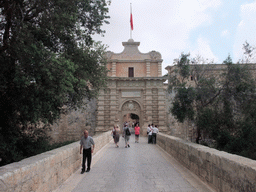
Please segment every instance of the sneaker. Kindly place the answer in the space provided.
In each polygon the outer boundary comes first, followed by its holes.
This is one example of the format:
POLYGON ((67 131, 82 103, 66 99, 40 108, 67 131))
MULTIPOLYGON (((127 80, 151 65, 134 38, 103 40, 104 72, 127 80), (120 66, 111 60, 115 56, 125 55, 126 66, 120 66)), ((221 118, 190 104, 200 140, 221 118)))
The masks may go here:
POLYGON ((86 171, 82 170, 81 173, 82 174, 86 171))
POLYGON ((127 148, 127 146, 124 147, 127 148))
POLYGON ((87 169, 86 172, 90 172, 90 169, 87 169))
POLYGON ((129 143, 128 146, 129 147, 130 147, 129 143))

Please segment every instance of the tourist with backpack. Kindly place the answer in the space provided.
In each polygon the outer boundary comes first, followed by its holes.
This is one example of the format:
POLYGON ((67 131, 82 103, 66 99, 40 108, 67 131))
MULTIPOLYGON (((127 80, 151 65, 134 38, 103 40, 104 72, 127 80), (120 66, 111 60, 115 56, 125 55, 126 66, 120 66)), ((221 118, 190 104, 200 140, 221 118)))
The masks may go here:
POLYGON ((127 124, 125 124, 123 130, 123 136, 125 140, 125 148, 130 147, 129 142, 131 133, 129 127, 128 128, 127 124))

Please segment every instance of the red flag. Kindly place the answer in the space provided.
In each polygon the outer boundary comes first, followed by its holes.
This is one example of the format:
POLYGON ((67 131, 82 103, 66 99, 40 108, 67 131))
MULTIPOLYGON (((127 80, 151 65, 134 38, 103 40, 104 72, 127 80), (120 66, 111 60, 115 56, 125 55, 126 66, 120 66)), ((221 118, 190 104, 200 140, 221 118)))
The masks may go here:
POLYGON ((130 19, 131 30, 133 30, 133 21, 132 14, 131 12, 130 19))

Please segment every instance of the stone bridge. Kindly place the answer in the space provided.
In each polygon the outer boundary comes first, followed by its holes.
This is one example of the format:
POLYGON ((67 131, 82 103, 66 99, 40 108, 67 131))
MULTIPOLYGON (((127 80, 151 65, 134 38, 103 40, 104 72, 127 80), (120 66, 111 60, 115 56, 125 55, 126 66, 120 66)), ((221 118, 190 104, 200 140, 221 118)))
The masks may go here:
POLYGON ((141 137, 139 143, 134 143, 134 135, 131 135, 130 148, 124 148, 124 140, 120 138, 120 148, 114 146, 110 131, 94 136, 96 147, 92 162, 92 170, 88 173, 80 174, 81 162, 81 156, 79 153, 79 142, 74 143, 15 163, 0 167, 0 191, 41 191, 45 192, 52 191, 58 192, 69 191, 154 191, 204 191, 256 191, 256 161, 212 149, 160 133, 157 135, 157 145, 148 144, 146 137, 141 137))

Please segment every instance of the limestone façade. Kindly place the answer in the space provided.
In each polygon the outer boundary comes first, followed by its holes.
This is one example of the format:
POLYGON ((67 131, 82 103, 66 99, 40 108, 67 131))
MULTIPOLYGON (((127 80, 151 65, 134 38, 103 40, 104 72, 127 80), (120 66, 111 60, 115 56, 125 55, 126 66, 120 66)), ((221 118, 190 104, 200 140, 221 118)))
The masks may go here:
POLYGON ((124 50, 120 53, 115 53, 108 51, 106 55, 107 57, 107 67, 109 71, 108 76, 109 78, 107 88, 101 90, 98 98, 97 117, 97 123, 96 132, 101 132, 110 130, 115 125, 120 125, 122 128, 124 114, 133 113, 139 116, 139 122, 142 129, 142 133, 146 133, 147 125, 153 123, 159 126, 159 130, 163 132, 167 131, 166 97, 166 90, 163 82, 167 80, 162 75, 161 66, 163 61, 160 52, 152 51, 148 53, 141 53, 138 48, 141 42, 135 42, 131 38, 127 42, 123 42, 124 50), (131 69, 132 73, 128 73, 131 69))

